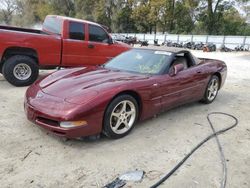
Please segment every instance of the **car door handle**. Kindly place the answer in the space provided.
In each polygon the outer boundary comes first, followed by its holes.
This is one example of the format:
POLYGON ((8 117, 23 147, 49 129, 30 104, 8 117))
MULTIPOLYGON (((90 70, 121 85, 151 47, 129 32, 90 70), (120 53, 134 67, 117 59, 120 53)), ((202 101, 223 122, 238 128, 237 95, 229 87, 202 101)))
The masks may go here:
POLYGON ((93 49, 95 46, 92 44, 88 44, 88 48, 93 49))

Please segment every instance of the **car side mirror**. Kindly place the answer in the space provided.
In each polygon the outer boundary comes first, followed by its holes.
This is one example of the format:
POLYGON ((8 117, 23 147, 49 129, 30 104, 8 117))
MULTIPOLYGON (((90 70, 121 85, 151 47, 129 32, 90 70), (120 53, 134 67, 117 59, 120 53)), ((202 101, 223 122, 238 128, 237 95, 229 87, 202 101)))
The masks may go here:
POLYGON ((176 75, 183 70, 184 70, 184 65, 182 64, 176 64, 178 65, 174 65, 170 70, 170 74, 169 72, 170 76, 175 76, 176 75))

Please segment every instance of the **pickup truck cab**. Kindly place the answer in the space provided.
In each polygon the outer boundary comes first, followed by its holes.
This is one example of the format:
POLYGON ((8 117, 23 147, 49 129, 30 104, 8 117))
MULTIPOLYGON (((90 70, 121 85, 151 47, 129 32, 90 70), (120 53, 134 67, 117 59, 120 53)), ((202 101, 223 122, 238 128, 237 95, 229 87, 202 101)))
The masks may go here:
POLYGON ((0 26, 0 72, 3 74, 7 81, 16 86, 26 86, 32 84, 37 79, 39 72, 39 68, 44 69, 60 67, 90 66, 103 64, 112 58, 125 51, 129 50, 131 47, 124 43, 113 41, 111 37, 105 29, 100 25, 96 23, 84 20, 77 19, 54 15, 50 15, 45 18, 42 29, 42 30, 29 29, 7 26, 0 26))

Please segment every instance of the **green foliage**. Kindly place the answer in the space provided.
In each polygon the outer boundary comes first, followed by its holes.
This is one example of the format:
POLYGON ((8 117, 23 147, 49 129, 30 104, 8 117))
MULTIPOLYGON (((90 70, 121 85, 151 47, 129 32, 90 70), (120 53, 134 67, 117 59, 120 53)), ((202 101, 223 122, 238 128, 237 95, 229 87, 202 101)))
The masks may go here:
POLYGON ((96 6, 96 2, 98 1, 92 0, 84 0, 86 1, 80 0, 75 0, 75 4, 76 16, 78 18, 85 19, 90 21, 94 21, 95 20, 93 8, 96 6))
POLYGON ((117 16, 115 18, 114 23, 115 25, 113 29, 114 32, 124 32, 129 33, 137 31, 137 29, 135 23, 135 19, 132 17, 131 16, 133 12, 133 1, 128 1, 121 4, 121 10, 120 8, 117 12, 117 16))
POLYGON ((194 27, 194 23, 190 14, 189 8, 184 4, 181 2, 177 2, 176 5, 175 12, 174 14, 176 19, 175 22, 175 26, 174 33, 187 34, 192 33, 192 31, 194 27))
POLYGON ((49 3, 51 7, 52 5, 53 13, 56 14, 68 16, 75 16, 75 4, 74 0, 48 0, 48 5, 49 3))
POLYGON ((210 34, 233 35, 250 35, 250 27, 247 23, 246 18, 239 13, 239 8, 249 16, 249 0, 238 0, 234 1, 228 0, 0 0, 0 23, 22 26, 30 26, 42 22, 47 14, 55 14, 62 15, 94 21, 107 26, 111 28, 113 32, 139 32, 148 33, 156 32, 184 34, 210 34), (237 9, 235 8, 237 3, 237 9))
POLYGON ((149 31, 150 30, 149 21, 148 21, 149 19, 150 7, 148 2, 144 2, 139 5, 138 5, 133 9, 132 18, 137 21, 136 22, 135 25, 138 31, 138 32, 142 32, 145 33, 149 31))
POLYGON ((232 34, 241 35, 244 31, 245 27, 247 26, 245 22, 240 16, 239 12, 234 8, 232 6, 232 8, 225 12, 224 16, 223 14, 222 32, 220 32, 226 35, 234 35, 232 34))

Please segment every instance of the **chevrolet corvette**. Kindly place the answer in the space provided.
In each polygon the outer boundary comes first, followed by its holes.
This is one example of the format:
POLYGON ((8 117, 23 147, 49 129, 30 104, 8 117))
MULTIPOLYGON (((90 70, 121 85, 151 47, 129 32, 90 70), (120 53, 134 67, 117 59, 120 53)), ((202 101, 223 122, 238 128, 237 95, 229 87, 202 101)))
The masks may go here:
POLYGON ((225 81, 227 73, 227 67, 225 63, 219 60, 200 58, 196 58, 190 51, 181 49, 171 48, 148 47, 146 48, 135 48, 123 53, 101 66, 72 68, 57 71, 36 82, 27 89, 25 99, 24 106, 27 117, 30 121, 47 130, 59 136, 70 138, 79 138, 87 136, 96 135, 102 133, 108 137, 116 139, 123 137, 130 133, 137 121, 140 121, 151 117, 159 113, 180 105, 196 101, 201 101, 207 104, 213 102, 225 81))

